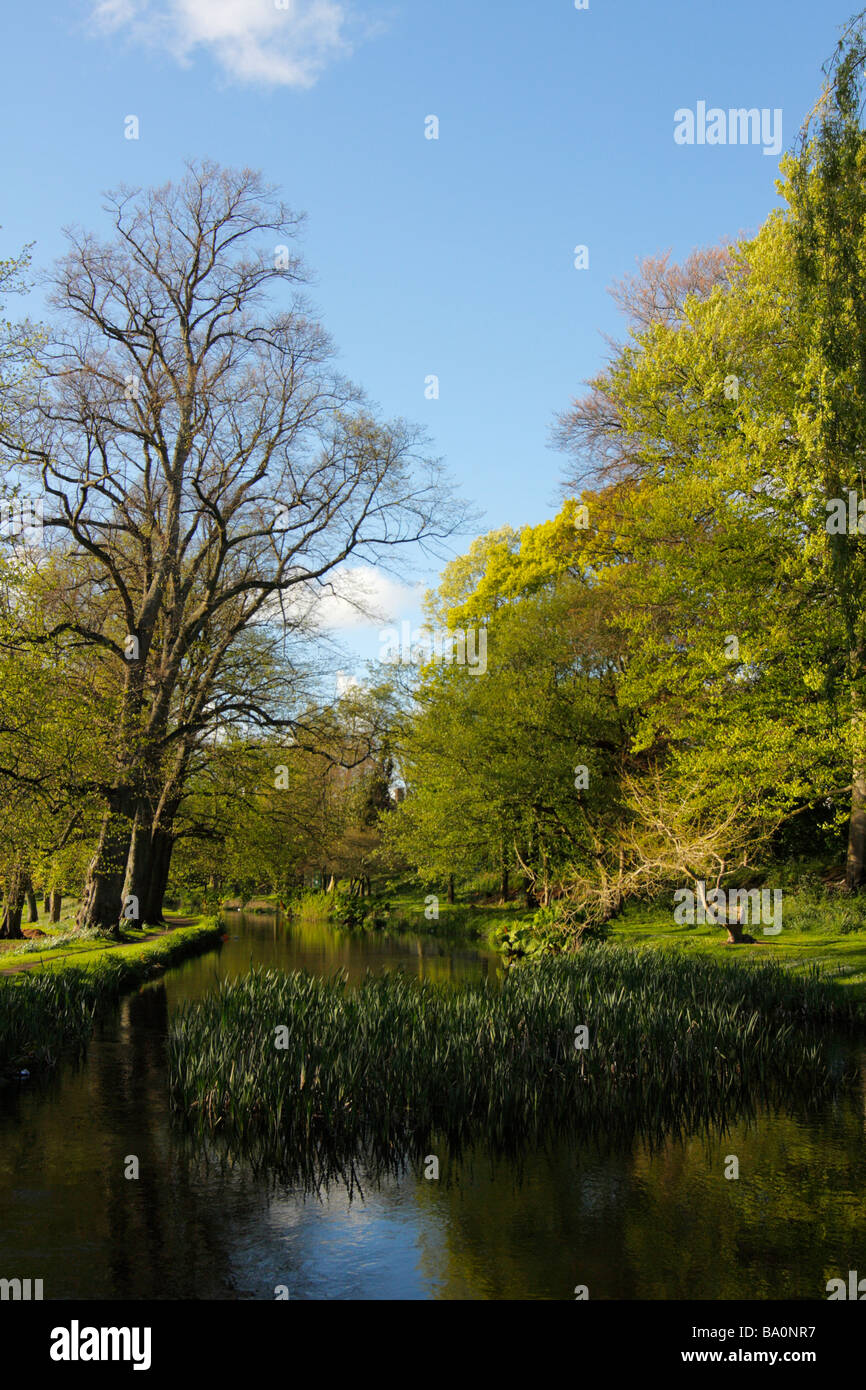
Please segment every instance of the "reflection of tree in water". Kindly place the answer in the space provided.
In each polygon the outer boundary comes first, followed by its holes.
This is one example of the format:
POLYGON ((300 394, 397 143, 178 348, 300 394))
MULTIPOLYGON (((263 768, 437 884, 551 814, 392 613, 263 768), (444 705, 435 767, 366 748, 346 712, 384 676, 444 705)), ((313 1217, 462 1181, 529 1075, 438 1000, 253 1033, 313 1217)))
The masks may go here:
POLYGON ((87 1073, 95 1105, 111 1113, 110 1130, 116 1137, 116 1150, 105 1154, 102 1200, 106 1213, 108 1261, 112 1294, 117 1297, 226 1296, 228 1262, 213 1208, 209 1209, 198 1184, 196 1168, 189 1155, 172 1143, 166 1102, 163 1039, 167 1023, 167 1001, 164 987, 147 989, 121 999, 115 1045, 99 1048, 87 1073), (127 1154, 139 1159, 139 1178, 130 1180, 125 1176, 127 1154))
POLYGON ((105 1227, 110 1296, 123 1298, 181 1297, 222 1298, 234 1296, 227 1239, 233 1223, 227 1219, 227 1201, 235 1222, 258 1210, 265 1199, 261 1189, 244 1182, 241 1174, 207 1170, 203 1157, 191 1150, 171 1123, 166 1099, 163 1042, 168 1015, 165 988, 148 988, 121 1001, 116 1044, 95 1049, 87 1074, 94 1105, 111 1114, 110 1131, 117 1136, 115 1151, 104 1153, 102 1188, 93 1196, 105 1227), (139 1179, 125 1178, 125 1157, 133 1153, 139 1160, 139 1179))
POLYGON ((628 1255, 650 1297, 652 1286, 663 1283, 670 1298, 824 1299, 827 1279, 854 1266, 866 1239, 866 1219, 860 1195, 866 1181, 866 1159, 862 1151, 862 1120, 854 1104, 845 1103, 812 1117, 766 1112, 755 1125, 741 1125, 711 1149, 694 1139, 654 1158, 638 1155, 634 1172, 645 1188, 647 1205, 639 1220, 629 1221, 628 1255), (724 1159, 729 1153, 739 1157, 740 1178, 732 1181, 724 1178, 724 1159))
POLYGON ((587 1284, 591 1297, 635 1298, 632 1272, 620 1266, 618 1252, 624 1244, 632 1161, 628 1152, 595 1153, 581 1146, 560 1145, 528 1154, 519 1166, 484 1159, 477 1151, 448 1185, 419 1181, 418 1202, 441 1212, 440 1250, 421 1233, 421 1264, 437 1296, 446 1299, 574 1299, 574 1285, 587 1284))
MULTIPOLYGON (((321 1123, 313 1129, 283 1129, 278 1123, 263 1129, 255 1121, 242 1128, 225 1112, 219 1129, 200 1106, 193 1115, 174 1115, 194 1151, 213 1154, 222 1164, 244 1163, 265 1182, 296 1188, 305 1193, 326 1193, 333 1185, 363 1194, 364 1183, 376 1185, 422 1171, 426 1154, 449 1151, 456 1163, 475 1151, 483 1151, 491 1162, 502 1161, 518 1174, 527 1154, 563 1140, 575 1149, 587 1144, 614 1157, 643 1148, 648 1154, 669 1152, 671 1143, 718 1136, 754 1120, 766 1106, 781 1106, 779 1079, 766 1078, 762 1097, 754 1098, 740 1085, 725 1097, 692 1089, 678 1093, 671 1087, 668 1093, 631 1086, 622 1093, 593 1085, 577 1091, 560 1078, 558 1087, 521 1108, 501 1102, 499 1109, 456 1105, 449 1114, 444 1103, 428 1113, 438 1115, 439 1125, 415 1120, 411 1105, 392 1107, 381 1130, 373 1120, 362 1117, 341 1129, 323 1120, 328 1108, 322 1103, 321 1123)), ((791 1103, 813 1113, 833 1095, 850 1105, 850 1066, 838 1087, 831 1085, 810 1096, 792 1085, 791 1103)), ((260 1108, 267 1110, 269 1102, 260 1098, 260 1108)))
POLYGON ((827 1279, 847 1275, 866 1244, 866 1216, 860 1196, 866 1184, 866 1157, 862 1149, 862 1115, 850 1100, 817 1117, 766 1111, 720 1135, 673 1139, 659 1148, 635 1144, 629 1152, 600 1151, 587 1145, 562 1145, 528 1154, 520 1168, 483 1159, 477 1152, 442 1184, 417 1179, 417 1201, 433 1218, 421 1230, 421 1263, 431 1287, 440 1298, 571 1299, 576 1284, 587 1284, 591 1299, 825 1299, 827 1279), (740 1159, 740 1179, 725 1179, 725 1157, 733 1153, 740 1159))
MULTIPOLYGON (((5 1215, 0 1236, 0 1258, 44 1280, 46 1298, 230 1298, 258 1293, 279 1281, 267 1263, 266 1274, 245 1269, 236 1239, 255 1251, 270 1199, 266 1186, 253 1181, 248 1168, 223 1166, 187 1143, 169 1115, 163 1057, 167 994, 162 984, 125 997, 97 1026, 83 1066, 64 1065, 32 1094, 22 1093, 3 1127, 0 1148, 0 1207, 5 1215), (141 1174, 136 1181, 124 1177, 126 1155, 138 1156, 141 1174), (242 1269, 235 1289, 231 1270, 242 1269)), ((277 1272, 283 1281, 292 1277, 292 1263, 281 1250, 277 1272)))
POLYGON ((261 964, 271 964, 285 970, 302 969, 328 976, 343 968, 352 980, 361 980, 368 970, 385 966, 405 969, 408 974, 433 981, 476 980, 494 977, 501 966, 501 959, 496 952, 483 947, 392 928, 375 931, 354 932, 336 927, 327 917, 300 912, 290 917, 259 913, 255 914, 225 913, 230 932, 240 926, 242 934, 237 950, 231 941, 223 951, 231 962, 236 955, 237 970, 229 969, 226 973, 245 974, 250 964, 249 937, 257 937, 256 961, 261 964), (260 948, 266 936, 273 949, 268 954, 260 948))

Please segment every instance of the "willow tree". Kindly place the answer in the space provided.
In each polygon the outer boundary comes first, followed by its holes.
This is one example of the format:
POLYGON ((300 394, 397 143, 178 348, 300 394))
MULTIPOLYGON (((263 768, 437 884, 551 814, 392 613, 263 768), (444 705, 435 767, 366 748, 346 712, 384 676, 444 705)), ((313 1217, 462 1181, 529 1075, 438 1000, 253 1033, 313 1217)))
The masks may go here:
POLYGON ((825 527, 825 559, 839 602, 845 628, 851 712, 850 745, 852 785, 846 872, 848 889, 860 888, 866 881, 866 539, 856 508, 866 495, 864 421, 866 414, 866 134, 863 129, 865 37, 862 12, 844 35, 829 66, 823 95, 804 127, 797 157, 787 162, 787 188, 806 355, 800 393, 801 432, 808 432, 807 465, 829 505, 844 504, 847 522, 851 493, 855 499, 855 525, 825 527))
POLYGON ((179 679, 192 649, 206 634, 212 643, 199 667, 201 682, 211 685, 233 644, 249 625, 287 608, 290 594, 324 585, 338 566, 353 556, 375 562, 399 545, 449 533, 458 520, 437 464, 425 456, 419 434, 403 422, 382 423, 359 391, 334 369, 332 345, 299 293, 306 273, 294 249, 300 222, 257 173, 192 162, 180 182, 145 191, 124 188, 107 199, 114 234, 108 242, 75 230, 53 278, 55 319, 41 392, 2 435, 6 460, 26 475, 36 473, 44 496, 46 537, 80 562, 97 594, 85 607, 73 591, 55 626, 110 654, 122 677, 112 782, 105 788, 103 822, 85 887, 80 923, 114 934, 124 912, 124 876, 141 877, 148 865, 129 866, 130 854, 147 857, 152 837, 134 832, 148 814, 179 679))

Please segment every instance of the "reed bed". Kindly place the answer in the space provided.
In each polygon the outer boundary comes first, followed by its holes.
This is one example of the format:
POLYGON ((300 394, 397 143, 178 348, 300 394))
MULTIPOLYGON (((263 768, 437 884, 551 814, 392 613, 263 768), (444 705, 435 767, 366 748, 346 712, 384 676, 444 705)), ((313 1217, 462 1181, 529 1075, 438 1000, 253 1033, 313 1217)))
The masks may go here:
POLYGON ((0 982, 0 1077, 14 1076, 22 1070, 38 1070, 55 1064, 61 1051, 77 1056, 84 1052, 97 1014, 121 994, 183 956, 212 946, 223 930, 218 919, 207 919, 201 923, 134 946, 102 952, 83 952, 45 968, 8 976, 0 982))
POLYGON ((19 977, 0 986, 0 1072, 9 1073, 52 1065, 62 1048, 82 1052, 90 1033, 97 1010, 108 996, 108 981, 105 977, 89 978, 79 971, 19 977))
POLYGON ((552 1134, 656 1135, 728 1122, 757 1103, 820 1102, 849 1081, 833 1043, 833 1033, 856 1025, 857 1015, 816 972, 800 980, 778 966, 734 967, 662 953, 608 947, 584 948, 577 957, 519 965, 502 984, 429 985, 393 973, 368 977, 354 989, 341 974, 331 979, 258 969, 217 989, 177 1014, 167 1045, 172 1104, 203 1134, 224 1136, 231 1149, 285 1179, 317 1183, 342 1174, 360 1158, 367 1168, 391 1168, 423 1156, 435 1134, 454 1152, 481 1139, 496 1152, 512 1152, 552 1134), (575 1028, 588 1028, 588 1048, 575 1048, 575 1028))

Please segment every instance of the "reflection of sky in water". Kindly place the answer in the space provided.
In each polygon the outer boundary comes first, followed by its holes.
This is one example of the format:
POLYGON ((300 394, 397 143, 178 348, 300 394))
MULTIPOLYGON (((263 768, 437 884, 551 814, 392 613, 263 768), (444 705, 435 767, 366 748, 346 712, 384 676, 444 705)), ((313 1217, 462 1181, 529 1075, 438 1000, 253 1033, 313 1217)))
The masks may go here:
POLYGON ((267 1216, 267 1256, 263 1268, 261 1248, 234 1250, 239 1276, 254 1273, 261 1279, 255 1297, 273 1297, 273 1285, 269 1283, 272 1269, 283 1270, 290 1297, 311 1298, 421 1299, 430 1296, 429 1282, 420 1266, 422 1249, 428 1260, 433 1250, 442 1259, 444 1241, 441 1218, 435 1210, 419 1211, 411 1186, 383 1190, 367 1189, 363 1203, 334 1193, 320 1203, 314 1198, 303 1202, 276 1198, 267 1216))

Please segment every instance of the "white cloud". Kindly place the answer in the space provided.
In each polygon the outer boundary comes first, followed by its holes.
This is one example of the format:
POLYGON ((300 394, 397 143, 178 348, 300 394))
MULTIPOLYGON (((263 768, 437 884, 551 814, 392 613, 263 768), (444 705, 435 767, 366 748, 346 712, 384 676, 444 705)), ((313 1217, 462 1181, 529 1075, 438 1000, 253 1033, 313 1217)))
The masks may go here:
POLYGON ((395 621, 399 616, 414 612, 419 608, 425 589, 422 584, 411 586, 402 584, 373 566, 357 566, 343 568, 335 576, 331 586, 332 592, 323 594, 315 600, 312 610, 316 624, 321 628, 336 631, 380 628, 395 621))
POLYGON ((189 65, 198 50, 206 49, 230 77, 240 82, 299 87, 311 87, 327 64, 351 51, 347 31, 349 19, 347 4, 340 0, 283 0, 286 8, 277 8, 276 0, 94 0, 92 13, 97 29, 104 34, 125 33, 130 39, 166 50, 179 64, 189 65))

